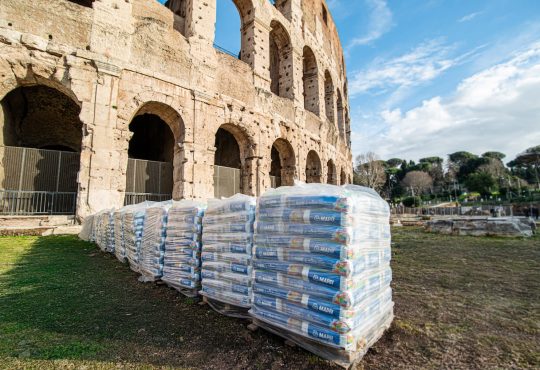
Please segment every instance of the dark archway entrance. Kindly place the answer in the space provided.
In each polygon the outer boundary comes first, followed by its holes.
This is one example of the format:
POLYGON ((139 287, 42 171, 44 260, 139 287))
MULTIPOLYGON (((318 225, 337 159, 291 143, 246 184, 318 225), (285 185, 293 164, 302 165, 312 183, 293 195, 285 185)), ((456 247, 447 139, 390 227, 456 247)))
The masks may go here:
POLYGON ((337 183, 337 178, 336 167, 333 160, 331 158, 327 163, 327 183, 336 185, 337 183))
POLYGON ((321 183, 322 181, 321 161, 317 153, 312 149, 308 154, 306 164, 306 183, 321 183))
POLYGON ((271 187, 276 188, 282 186, 290 186, 294 185, 295 173, 295 158, 294 151, 290 143, 287 140, 279 138, 273 143, 271 151, 271 164, 270 173, 271 187))
POLYGON ((175 152, 179 150, 176 145, 177 140, 170 125, 178 128, 178 133, 183 132, 183 125, 180 117, 172 108, 161 103, 147 103, 133 119, 129 126, 132 135, 128 149, 128 164, 126 174, 126 192, 124 204, 126 205, 139 203, 145 201, 163 201, 172 199, 174 184, 174 162, 175 152), (167 117, 167 122, 161 117, 167 117))
POLYGON ((214 198, 229 197, 237 193, 243 193, 242 176, 242 161, 240 147, 236 138, 230 131, 222 127, 217 130, 215 140, 214 173, 214 198))
POLYGON ((78 187, 77 178, 80 165, 80 155, 83 125, 79 118, 81 107, 70 91, 63 92, 51 87, 42 85, 18 87, 6 95, 1 101, 0 122, 0 214, 74 214, 76 210, 76 203, 78 187))

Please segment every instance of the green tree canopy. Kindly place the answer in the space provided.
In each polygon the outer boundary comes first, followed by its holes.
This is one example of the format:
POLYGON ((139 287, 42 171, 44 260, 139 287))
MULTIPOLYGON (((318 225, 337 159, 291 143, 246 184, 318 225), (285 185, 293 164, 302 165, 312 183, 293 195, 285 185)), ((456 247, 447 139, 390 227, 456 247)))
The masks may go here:
POLYGON ((495 190, 496 183, 493 177, 489 174, 485 172, 481 172, 477 173, 472 173, 468 175, 465 181, 465 185, 469 191, 473 192, 477 192, 485 196, 491 194, 491 190, 495 190))
POLYGON ((502 161, 506 156, 504 153, 495 151, 489 151, 483 154, 482 153, 482 157, 487 158, 498 159, 502 161))

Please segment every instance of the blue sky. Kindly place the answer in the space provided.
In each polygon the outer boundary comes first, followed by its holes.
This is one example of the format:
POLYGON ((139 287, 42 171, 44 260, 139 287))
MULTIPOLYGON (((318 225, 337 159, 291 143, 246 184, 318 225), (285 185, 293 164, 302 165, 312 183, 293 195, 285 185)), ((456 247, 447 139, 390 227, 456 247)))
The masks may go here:
MULTIPOLYGON (((480 154, 489 150, 501 150, 511 159, 519 152, 533 145, 540 145, 540 0, 326 0, 337 25, 345 52, 349 83, 353 155, 373 151, 384 159, 397 157, 416 160, 426 156, 438 155, 444 157, 457 150, 465 150, 480 154)), ((239 34, 240 22, 232 0, 217 0, 216 44, 235 53, 239 50, 239 34)))

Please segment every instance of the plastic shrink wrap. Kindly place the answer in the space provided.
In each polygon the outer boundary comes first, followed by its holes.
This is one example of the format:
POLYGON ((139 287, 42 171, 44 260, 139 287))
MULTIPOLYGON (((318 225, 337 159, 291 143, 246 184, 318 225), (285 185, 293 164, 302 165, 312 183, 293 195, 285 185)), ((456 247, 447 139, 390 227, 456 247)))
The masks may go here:
POLYGON ((95 240, 98 245, 102 251, 113 253, 114 251, 114 230, 112 214, 113 214, 113 210, 103 210, 96 214, 95 240))
POLYGON ((126 207, 123 214, 122 229, 123 227, 123 241, 125 248, 125 255, 131 269, 136 272, 140 272, 140 265, 139 261, 140 255, 140 249, 144 228, 145 216, 147 208, 153 205, 155 202, 145 202, 126 207))
POLYGON ((270 190, 259 199, 253 249, 253 306, 250 312, 258 325, 291 340, 324 358, 346 365, 350 364, 362 357, 370 346, 380 337, 393 320, 393 307, 391 287, 389 206, 374 190, 352 185, 342 187, 319 184, 305 184, 270 190))
POLYGON ((164 261, 162 281, 189 297, 196 297, 201 286, 201 251, 202 221, 206 207, 205 203, 197 201, 182 200, 184 201, 174 202, 169 210, 164 253, 164 261))
POLYGON ((159 280, 162 276, 163 270, 165 247, 165 243, 168 219, 168 213, 173 201, 167 201, 154 204, 146 209, 144 224, 141 242, 139 260, 139 270, 141 274, 140 281, 147 282, 159 280))
POLYGON ((82 225, 81 230, 78 235, 78 236, 81 240, 88 241, 94 241, 93 236, 94 219, 94 215, 90 215, 84 218, 82 225))
POLYGON ((222 314, 237 317, 248 317, 247 311, 251 305, 252 272, 251 263, 253 240, 253 226, 255 215, 256 198, 240 194, 221 200, 210 200, 203 220, 202 249, 202 284, 201 295, 205 296, 212 307, 222 314))

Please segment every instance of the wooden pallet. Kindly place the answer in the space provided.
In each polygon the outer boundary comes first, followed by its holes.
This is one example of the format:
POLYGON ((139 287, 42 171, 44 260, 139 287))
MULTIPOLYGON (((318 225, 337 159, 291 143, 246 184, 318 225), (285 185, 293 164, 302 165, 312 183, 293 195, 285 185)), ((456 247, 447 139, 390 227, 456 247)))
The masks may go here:
POLYGON ((217 312, 223 315, 231 317, 245 319, 249 319, 250 317, 248 312, 249 308, 240 307, 226 302, 222 302, 208 297, 206 296, 202 296, 202 301, 199 303, 202 305, 207 305, 217 312))
POLYGON ((252 331, 256 331, 260 328, 285 339, 284 344, 291 347, 300 347, 324 359, 332 362, 345 369, 350 369, 356 365, 363 357, 369 348, 382 337, 384 333, 390 326, 394 315, 390 315, 388 319, 383 324, 380 329, 366 345, 356 351, 349 351, 329 346, 314 340, 288 331, 276 326, 252 317, 252 322, 247 328, 252 331))

